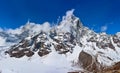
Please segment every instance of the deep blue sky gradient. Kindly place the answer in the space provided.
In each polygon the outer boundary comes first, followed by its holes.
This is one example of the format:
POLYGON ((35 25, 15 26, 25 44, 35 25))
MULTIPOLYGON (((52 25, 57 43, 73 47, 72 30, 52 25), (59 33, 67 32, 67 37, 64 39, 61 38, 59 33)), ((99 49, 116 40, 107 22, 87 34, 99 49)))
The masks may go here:
POLYGON ((75 10, 74 14, 80 18, 84 25, 89 27, 89 28, 93 29, 97 32, 98 32, 102 31, 100 30, 101 26, 105 26, 105 25, 109 28, 105 31, 109 34, 113 34, 119 31, 120 31, 120 0, 0 0, 0 27, 5 28, 16 28, 20 26, 25 24, 26 23, 28 19, 33 22, 42 24, 43 22, 47 21, 51 23, 56 22, 57 22, 57 19, 60 15, 60 17, 64 16, 66 11, 71 9, 75 9, 75 10))

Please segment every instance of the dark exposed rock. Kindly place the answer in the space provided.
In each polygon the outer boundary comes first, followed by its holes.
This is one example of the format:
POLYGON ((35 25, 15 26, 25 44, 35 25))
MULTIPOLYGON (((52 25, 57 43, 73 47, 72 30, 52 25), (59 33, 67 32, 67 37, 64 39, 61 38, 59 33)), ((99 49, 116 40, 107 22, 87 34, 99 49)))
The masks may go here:
POLYGON ((61 49, 65 49, 64 45, 60 44, 56 45, 55 46, 56 51, 60 51, 61 49))
POLYGON ((114 50, 115 52, 115 48, 112 43, 108 43, 108 47, 114 50))
POLYGON ((41 49, 40 51, 39 49, 38 55, 41 57, 50 53, 51 52, 46 49, 41 49))
POLYGON ((14 49, 15 50, 6 51, 5 53, 10 55, 10 57, 14 57, 19 58, 23 57, 25 55, 29 57, 32 57, 30 56, 34 55, 34 53, 28 49, 24 49, 20 50, 14 49))
POLYGON ((102 66, 97 62, 97 58, 96 57, 89 54, 87 52, 81 51, 79 55, 79 63, 84 69, 94 73, 101 72, 102 70, 102 66))
POLYGON ((34 55, 34 52, 29 51, 29 52, 25 54, 27 57, 30 57, 34 55))
POLYGON ((25 54, 22 50, 20 51, 12 51, 12 54, 11 52, 10 57, 14 57, 19 58, 24 56, 25 54))
POLYGON ((86 67, 91 65, 92 63, 92 56, 87 53, 83 51, 82 51, 79 56, 79 61, 82 65, 83 68, 87 68, 86 67))
POLYGON ((113 42, 115 43, 119 43, 120 41, 116 35, 114 35, 113 38, 113 42))
MULTIPOLYGON (((79 56, 79 62, 82 67, 86 70, 93 73, 120 73, 120 62, 118 62, 113 65, 109 67, 100 65, 97 61, 97 58, 91 55, 86 52, 82 51, 79 56)), ((107 57, 108 59, 113 60, 111 58, 107 57)))
POLYGON ((109 67, 104 69, 103 72, 106 73, 120 73, 120 62, 118 62, 113 65, 109 67))
POLYGON ((25 47, 29 46, 29 44, 27 40, 25 40, 22 45, 19 46, 22 48, 27 48, 25 47))
POLYGON ((111 42, 109 43, 105 43, 101 41, 102 42, 96 42, 96 46, 101 49, 106 49, 108 47, 114 50, 115 50, 115 48, 111 42))
POLYGON ((96 42, 96 46, 101 49, 100 43, 98 42, 96 42))
POLYGON ((39 42, 37 43, 35 43, 35 45, 34 49, 38 49, 37 50, 41 48, 42 47, 41 44, 43 43, 39 42))
POLYGON ((24 52, 27 57, 30 57, 34 55, 34 52, 33 52, 28 49, 29 50, 25 51, 24 52))
POLYGON ((97 42, 96 38, 94 37, 92 37, 88 40, 86 41, 90 42, 97 42))
POLYGON ((58 43, 61 42, 57 39, 52 39, 58 43))
POLYGON ((101 41, 102 42, 98 41, 97 40, 96 45, 99 49, 106 49, 108 46, 108 44, 101 41))
POLYGON ((113 64, 113 69, 116 70, 120 70, 120 62, 117 62, 117 64, 116 62, 114 66, 113 64))
POLYGON ((5 53, 11 55, 15 52, 16 54, 19 50, 19 48, 17 47, 13 48, 12 48, 7 51, 5 51, 5 53))
POLYGON ((72 53, 74 47, 70 45, 61 43, 57 44, 59 45, 53 45, 55 46, 55 50, 58 51, 59 54, 65 54, 69 52, 72 53))
POLYGON ((118 47, 120 47, 120 42, 119 38, 115 35, 113 37, 113 41, 116 45, 117 44, 118 47))
POLYGON ((110 60, 113 60, 109 57, 106 57, 110 60))
POLYGON ((120 44, 117 44, 118 47, 120 47, 120 44))

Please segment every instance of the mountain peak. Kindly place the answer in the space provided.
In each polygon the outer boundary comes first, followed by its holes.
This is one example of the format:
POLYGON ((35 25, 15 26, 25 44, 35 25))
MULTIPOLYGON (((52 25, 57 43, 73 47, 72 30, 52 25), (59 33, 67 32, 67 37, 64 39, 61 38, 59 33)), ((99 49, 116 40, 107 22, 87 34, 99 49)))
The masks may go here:
POLYGON ((70 18, 75 15, 73 14, 75 10, 76 9, 73 9, 66 12, 66 18, 70 18))
POLYGON ((65 20, 70 21, 74 19, 75 17, 73 13, 74 13, 74 9, 67 11, 65 16, 63 16, 62 20, 65 20))

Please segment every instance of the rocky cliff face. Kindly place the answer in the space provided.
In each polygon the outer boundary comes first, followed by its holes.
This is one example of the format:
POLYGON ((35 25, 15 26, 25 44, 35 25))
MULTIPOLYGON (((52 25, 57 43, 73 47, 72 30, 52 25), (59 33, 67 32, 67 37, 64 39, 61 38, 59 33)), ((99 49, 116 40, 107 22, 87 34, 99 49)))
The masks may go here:
MULTIPOLYGON (((79 50, 76 52, 75 58, 77 55, 77 58, 74 64, 76 65, 76 64, 83 68, 85 71, 86 73, 86 69, 88 72, 99 73, 103 73, 111 71, 118 71, 120 70, 119 66, 120 58, 120 37, 119 33, 118 33, 114 35, 108 35, 105 33, 96 33, 83 25, 79 18, 74 16, 73 13, 73 11, 66 13, 66 17, 65 15, 62 20, 59 24, 59 25, 51 27, 50 28, 48 31, 43 30, 39 30, 36 34, 32 33, 30 33, 29 32, 28 38, 26 35, 25 38, 15 45, 11 46, 5 53, 9 54, 11 58, 12 57, 20 58, 24 56, 31 57, 36 53, 41 57, 48 55, 53 51, 56 51, 58 54, 65 55, 69 58, 69 54, 74 54, 76 49, 75 47, 78 46, 77 49, 79 50), (77 53, 78 51, 79 53, 78 55, 77 53)), ((74 58, 70 60, 74 62, 74 58)), ((28 34, 27 30, 26 32, 25 35, 28 34)), ((29 30, 30 32, 30 29, 29 30)))

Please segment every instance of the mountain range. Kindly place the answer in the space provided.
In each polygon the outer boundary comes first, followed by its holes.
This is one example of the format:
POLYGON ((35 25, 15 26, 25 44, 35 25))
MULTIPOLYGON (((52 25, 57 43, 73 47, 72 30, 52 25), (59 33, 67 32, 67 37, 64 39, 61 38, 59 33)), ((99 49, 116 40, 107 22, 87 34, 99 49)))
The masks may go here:
POLYGON ((71 11, 67 11, 65 16, 63 16, 62 21, 59 22, 53 26, 48 22, 46 22, 42 24, 36 24, 28 21, 27 23, 19 28, 12 30, 14 29, 5 30, 7 31, 0 30, 0 40, 2 40, 0 44, 1 48, 0 49, 0 69, 1 73, 120 73, 120 32, 117 33, 113 35, 109 35, 104 32, 98 33, 95 32, 87 27, 83 25, 79 18, 77 17, 73 14, 74 10, 69 10, 71 11))

